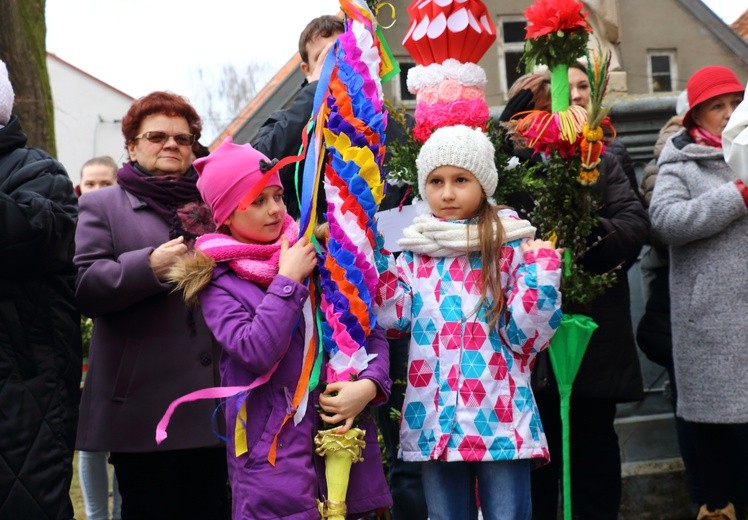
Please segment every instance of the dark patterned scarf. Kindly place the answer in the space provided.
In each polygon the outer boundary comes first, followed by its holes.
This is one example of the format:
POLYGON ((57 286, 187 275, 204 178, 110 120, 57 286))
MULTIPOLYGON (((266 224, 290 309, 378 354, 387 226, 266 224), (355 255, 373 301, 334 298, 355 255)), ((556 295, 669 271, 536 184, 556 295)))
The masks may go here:
POLYGON ((169 239, 183 236, 187 242, 192 242, 197 237, 204 234, 214 232, 215 226, 210 209, 203 201, 196 187, 197 173, 191 166, 184 175, 154 175, 147 172, 137 163, 129 162, 122 166, 117 175, 117 182, 122 188, 143 201, 161 217, 169 226, 169 239))

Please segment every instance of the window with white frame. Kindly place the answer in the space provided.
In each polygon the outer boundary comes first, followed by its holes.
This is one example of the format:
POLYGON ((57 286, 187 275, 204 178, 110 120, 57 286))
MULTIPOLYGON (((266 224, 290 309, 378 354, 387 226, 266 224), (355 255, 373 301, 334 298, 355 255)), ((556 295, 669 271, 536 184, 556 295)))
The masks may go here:
POLYGON ((521 60, 524 50, 526 20, 520 15, 516 16, 500 16, 498 20, 497 29, 497 43, 499 62, 499 74, 500 88, 506 100, 506 93, 516 79, 520 77, 523 73, 523 66, 521 60))
POLYGON ((675 90, 679 90, 678 86, 676 54, 675 50, 668 49, 664 50, 660 49, 658 50, 648 50, 647 55, 647 62, 648 80, 650 93, 661 92, 671 92, 675 90))

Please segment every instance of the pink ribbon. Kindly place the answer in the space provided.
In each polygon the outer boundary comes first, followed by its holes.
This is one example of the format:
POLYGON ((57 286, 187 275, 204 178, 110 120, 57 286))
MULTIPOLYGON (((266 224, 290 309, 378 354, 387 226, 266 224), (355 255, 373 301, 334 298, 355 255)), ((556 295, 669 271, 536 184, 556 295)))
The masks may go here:
POLYGON ((166 429, 176 408, 181 404, 202 399, 223 399, 231 397, 259 386, 268 381, 277 368, 278 364, 277 362, 267 373, 253 381, 249 386, 214 387, 198 390, 185 395, 171 402, 163 416, 157 425, 155 437, 157 444, 161 444, 167 437, 166 429))

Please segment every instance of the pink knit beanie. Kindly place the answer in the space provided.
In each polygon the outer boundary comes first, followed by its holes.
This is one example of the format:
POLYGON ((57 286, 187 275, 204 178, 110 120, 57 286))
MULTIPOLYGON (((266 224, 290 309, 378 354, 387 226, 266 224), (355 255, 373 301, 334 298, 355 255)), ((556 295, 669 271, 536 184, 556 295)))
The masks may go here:
POLYGON ((269 162, 266 156, 256 150, 249 144, 240 145, 234 144, 230 135, 208 156, 195 160, 193 164, 199 175, 197 187, 204 200, 211 208, 215 221, 218 226, 222 225, 237 207, 250 190, 258 194, 267 186, 275 186, 282 187, 279 174, 275 172, 264 174, 260 165, 261 161, 269 162))

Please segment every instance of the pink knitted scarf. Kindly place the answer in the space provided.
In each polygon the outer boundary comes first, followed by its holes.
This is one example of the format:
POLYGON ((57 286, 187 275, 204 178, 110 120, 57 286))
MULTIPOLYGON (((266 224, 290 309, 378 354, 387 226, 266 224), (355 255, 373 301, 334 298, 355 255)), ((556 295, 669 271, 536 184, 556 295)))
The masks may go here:
POLYGON ((290 247, 298 240, 298 226, 291 216, 286 214, 280 234, 274 242, 266 244, 251 244, 238 241, 232 237, 224 234, 213 233, 200 236, 196 242, 195 247, 212 258, 217 262, 227 262, 234 272, 241 278, 246 279, 267 287, 278 272, 282 236, 286 236, 290 247))
POLYGON ((721 137, 713 134, 705 129, 698 126, 695 126, 689 130, 689 134, 694 140, 698 144, 710 146, 721 149, 722 145, 721 137))

